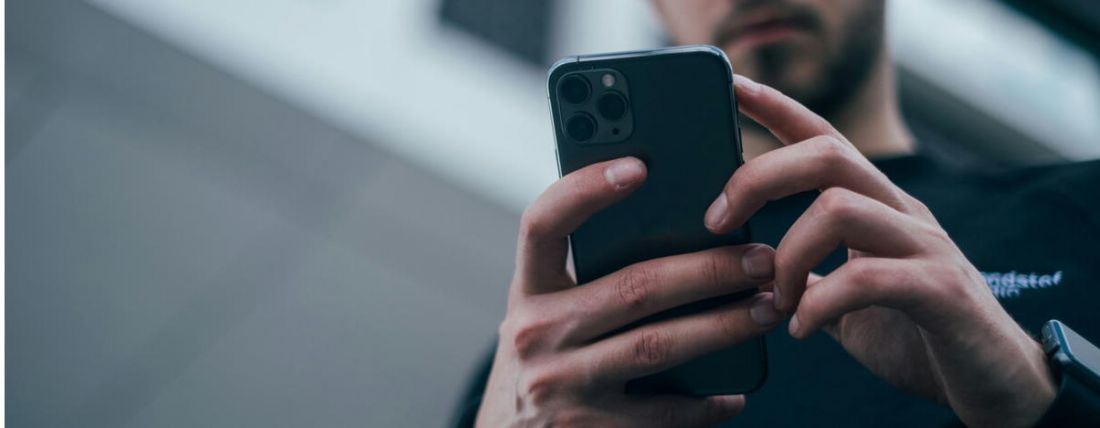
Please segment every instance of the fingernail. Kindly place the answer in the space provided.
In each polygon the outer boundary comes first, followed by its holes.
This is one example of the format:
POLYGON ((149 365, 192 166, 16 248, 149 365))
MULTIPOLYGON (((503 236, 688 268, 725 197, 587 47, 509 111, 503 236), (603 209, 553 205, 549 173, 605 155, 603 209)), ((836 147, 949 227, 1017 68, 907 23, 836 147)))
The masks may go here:
POLYGON ((743 254, 741 261, 743 270, 750 279, 768 279, 772 277, 774 273, 774 250, 765 245, 755 245, 743 254))
POLYGON ((750 316, 758 325, 765 326, 773 324, 781 319, 781 314, 775 309, 770 297, 765 295, 754 302, 750 310, 750 316))
POLYGON ((799 322, 797 314, 796 314, 791 317, 789 324, 789 334, 794 337, 798 337, 799 327, 799 322))
POLYGON ((609 183, 613 185, 618 190, 629 186, 635 183, 641 179, 645 172, 645 166, 639 159, 632 157, 626 157, 612 162, 605 170, 604 174, 609 183))
POLYGON ((705 215, 704 222, 707 228, 713 231, 717 231, 723 224, 727 214, 728 208, 728 201, 726 195, 722 192, 708 209, 705 215))

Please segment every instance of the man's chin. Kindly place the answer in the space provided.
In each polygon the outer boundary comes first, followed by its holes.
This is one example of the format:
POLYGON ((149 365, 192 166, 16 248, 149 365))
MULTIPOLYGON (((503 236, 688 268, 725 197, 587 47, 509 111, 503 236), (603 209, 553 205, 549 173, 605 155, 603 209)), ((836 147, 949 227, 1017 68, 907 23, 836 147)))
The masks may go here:
POLYGON ((822 84, 818 65, 810 61, 793 59, 786 61, 778 61, 772 60, 765 64, 754 61, 738 61, 731 58, 734 72, 744 75, 756 81, 772 87, 800 101, 801 96, 808 96, 822 84))
POLYGON ((763 44, 750 50, 735 50, 725 46, 724 50, 733 66, 748 71, 752 71, 766 75, 777 75, 792 68, 813 68, 813 64, 819 61, 821 52, 810 43, 800 40, 789 40, 778 42, 763 44))

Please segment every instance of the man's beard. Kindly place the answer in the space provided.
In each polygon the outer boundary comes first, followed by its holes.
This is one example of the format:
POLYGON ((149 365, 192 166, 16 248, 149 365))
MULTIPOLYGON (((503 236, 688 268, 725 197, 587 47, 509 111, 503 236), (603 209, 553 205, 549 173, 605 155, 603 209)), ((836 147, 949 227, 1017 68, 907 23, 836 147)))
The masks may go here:
POLYGON ((816 67, 816 74, 808 81, 793 81, 789 69, 805 52, 793 46, 782 43, 760 47, 750 54, 756 66, 758 80, 785 93, 827 119, 832 119, 865 85, 883 51, 884 27, 882 6, 865 8, 849 21, 839 46, 827 54, 816 67))

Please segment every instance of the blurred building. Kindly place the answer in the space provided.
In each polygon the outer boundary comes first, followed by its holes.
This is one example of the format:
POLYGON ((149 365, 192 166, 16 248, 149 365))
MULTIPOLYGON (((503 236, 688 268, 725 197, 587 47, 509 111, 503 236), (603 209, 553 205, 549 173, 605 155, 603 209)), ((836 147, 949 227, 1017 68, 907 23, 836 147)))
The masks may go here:
MULTIPOLYGON (((646 1, 424 0, 374 2, 270 0, 265 2, 98 0, 15 0, 7 3, 8 423, 31 426, 441 426, 472 363, 488 345, 503 311, 519 211, 556 177, 544 81, 546 65, 568 54, 657 47, 665 42, 646 1)), ((957 165, 985 169, 1100 157, 1100 6, 1088 1, 893 0, 890 10, 893 50, 900 65, 903 106, 925 152, 957 165)))

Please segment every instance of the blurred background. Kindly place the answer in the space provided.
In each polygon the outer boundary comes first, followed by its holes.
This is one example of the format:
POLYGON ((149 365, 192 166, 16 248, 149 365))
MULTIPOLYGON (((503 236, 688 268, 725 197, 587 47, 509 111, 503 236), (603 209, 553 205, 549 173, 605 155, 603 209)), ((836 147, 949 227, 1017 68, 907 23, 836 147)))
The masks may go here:
MULTIPOLYGON (((519 213, 556 175, 544 80, 546 67, 558 57, 579 53, 657 47, 666 43, 646 0, 502 0, 302 1, 11 0, 7 2, 7 418, 15 426, 443 426, 474 363, 490 344, 504 309, 519 213)), ((1100 157, 1100 4, 1087 0, 893 0, 889 20, 905 113, 925 152, 961 167, 988 169, 1100 157)))

